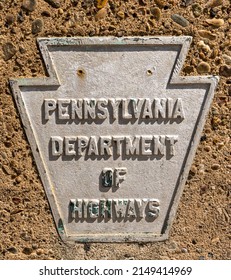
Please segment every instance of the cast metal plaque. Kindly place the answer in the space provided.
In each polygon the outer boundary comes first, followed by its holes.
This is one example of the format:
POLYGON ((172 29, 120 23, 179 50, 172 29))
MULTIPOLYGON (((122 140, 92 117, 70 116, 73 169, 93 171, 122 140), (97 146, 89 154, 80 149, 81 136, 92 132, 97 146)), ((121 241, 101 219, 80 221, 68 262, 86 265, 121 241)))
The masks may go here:
POLYGON ((91 242, 156 241, 166 239, 176 211, 179 200, 200 136, 218 79, 212 76, 198 77, 179 77, 191 41, 191 37, 156 37, 128 38, 95 37, 91 38, 38 38, 38 44, 45 63, 48 76, 43 78, 13 79, 10 82, 15 100, 49 201, 59 234, 64 241, 91 242))

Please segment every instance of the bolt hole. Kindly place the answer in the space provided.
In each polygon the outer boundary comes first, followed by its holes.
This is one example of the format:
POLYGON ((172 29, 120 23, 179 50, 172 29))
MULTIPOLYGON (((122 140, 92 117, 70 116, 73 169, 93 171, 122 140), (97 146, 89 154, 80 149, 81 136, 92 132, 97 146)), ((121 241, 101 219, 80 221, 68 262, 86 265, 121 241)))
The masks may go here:
POLYGON ((150 76, 154 73, 149 69, 148 71, 147 69, 147 75, 150 76))
POLYGON ((85 71, 83 69, 79 69, 77 70, 77 74, 79 77, 83 77, 85 75, 85 71))

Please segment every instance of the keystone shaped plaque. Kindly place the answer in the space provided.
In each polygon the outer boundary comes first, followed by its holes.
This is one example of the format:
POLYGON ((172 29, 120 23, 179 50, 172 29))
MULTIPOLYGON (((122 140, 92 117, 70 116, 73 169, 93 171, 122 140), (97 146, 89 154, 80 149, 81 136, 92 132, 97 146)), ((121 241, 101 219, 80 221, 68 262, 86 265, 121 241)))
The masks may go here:
POLYGON ((93 38, 38 38, 38 44, 49 76, 41 78, 12 79, 10 82, 13 93, 50 205, 59 234, 64 241, 91 242, 156 241, 167 239, 179 201, 200 137, 208 110, 210 106, 218 78, 210 76, 200 77, 183 77, 179 75, 190 45, 191 37, 153 37, 131 38, 91 37, 93 38))

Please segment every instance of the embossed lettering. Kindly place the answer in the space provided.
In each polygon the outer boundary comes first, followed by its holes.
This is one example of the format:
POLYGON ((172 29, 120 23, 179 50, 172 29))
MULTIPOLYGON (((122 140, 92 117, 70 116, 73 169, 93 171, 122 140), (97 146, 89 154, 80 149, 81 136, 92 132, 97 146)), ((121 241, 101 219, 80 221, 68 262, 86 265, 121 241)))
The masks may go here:
POLYGON ((70 99, 58 99, 57 103, 58 107, 58 116, 60 120, 70 119, 69 110, 70 99))
POLYGON ((100 144, 100 155, 107 155, 111 156, 112 154, 112 140, 111 142, 112 137, 110 136, 101 136, 100 138, 99 136, 100 144))
POLYGON ((151 142, 153 138, 153 136, 145 135, 147 136, 141 136, 141 155, 151 155, 152 153, 151 146, 151 142))
POLYGON ((138 136, 133 137, 129 136, 127 136, 126 138, 125 136, 126 142, 125 141, 126 145, 126 152, 125 150, 126 155, 139 155, 140 147, 139 142, 140 144, 140 137, 138 136))
POLYGON ((109 157, 115 155, 116 157, 125 155, 126 156, 136 156, 134 157, 143 156, 149 157, 152 156, 162 156, 166 155, 166 159, 176 155, 177 150, 176 147, 176 142, 178 142, 178 135, 137 135, 135 136, 89 136, 91 137, 83 136, 66 136, 63 138, 59 136, 51 136, 50 140, 51 144, 51 150, 52 156, 58 156, 63 155, 68 156, 72 156, 76 155, 81 156, 98 156, 109 157))
POLYGON ((115 168, 115 186, 119 188, 120 187, 122 182, 125 180, 127 172, 127 168, 123 167, 117 167, 119 168, 115 168))
POLYGON ((183 100, 180 98, 175 99, 171 98, 155 98, 152 100, 149 98, 110 98, 108 99, 104 98, 94 99, 96 98, 72 99, 61 99, 44 99, 44 118, 47 122, 52 117, 58 120, 95 120, 99 119, 103 120, 111 118, 114 120, 118 119, 119 120, 147 121, 158 120, 178 120, 182 121, 185 117, 183 106, 183 100))
POLYGON ((65 154, 68 155, 70 155, 71 156, 76 154, 75 147, 75 145, 76 137, 64 137, 64 138, 65 154))
POLYGON ((97 107, 99 111, 97 115, 99 119, 104 119, 108 118, 109 114, 107 108, 105 107, 108 103, 108 100, 103 98, 102 98, 98 100, 97 103, 97 107))
POLYGON ((179 118, 184 119, 185 117, 183 107, 182 99, 180 98, 178 98, 175 103, 173 112, 172 117, 174 119, 179 118))
POLYGON ((84 104, 84 118, 87 119, 90 117, 91 119, 95 119, 96 117, 96 99, 84 99, 83 106, 84 104))
POLYGON ((151 198, 149 199, 146 198, 142 199, 135 199, 119 198, 117 199, 71 199, 69 205, 70 217, 73 219, 86 219, 84 220, 93 219, 113 219, 123 219, 136 218, 140 219, 145 218, 149 219, 152 221, 159 217, 160 209, 160 200, 151 198))
POLYGON ((144 106, 142 114, 142 117, 143 119, 147 118, 151 119, 153 118, 153 114, 150 100, 148 97, 146 100, 145 98, 144 106))
POLYGON ((59 136, 52 136, 51 139, 51 150, 52 156, 61 156, 59 155, 63 154, 63 138, 59 136))
POLYGON ((50 116, 50 113, 54 111, 56 108, 56 100, 52 99, 44 99, 44 109, 45 113, 44 114, 45 120, 49 120, 50 116))
POLYGON ((83 117, 83 110, 82 108, 83 104, 83 100, 81 99, 71 99, 71 119, 75 119, 76 118, 81 120, 83 117))
POLYGON ((98 147, 97 142, 97 140, 95 136, 91 136, 89 140, 88 149, 88 155, 91 156, 92 154, 95 155, 99 155, 98 147))

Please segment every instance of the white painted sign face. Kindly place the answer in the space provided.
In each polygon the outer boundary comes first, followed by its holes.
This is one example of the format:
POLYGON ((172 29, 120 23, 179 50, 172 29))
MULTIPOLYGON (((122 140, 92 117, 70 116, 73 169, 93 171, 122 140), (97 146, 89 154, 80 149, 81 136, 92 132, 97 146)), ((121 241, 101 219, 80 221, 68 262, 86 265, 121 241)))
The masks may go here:
POLYGON ((43 38, 38 40, 39 45, 49 77, 11 80, 11 86, 53 214, 59 234, 64 241, 88 242, 92 241, 109 242, 166 240, 177 206, 200 136, 218 79, 214 77, 179 77, 180 72, 191 41, 190 37, 97 38, 43 38))

